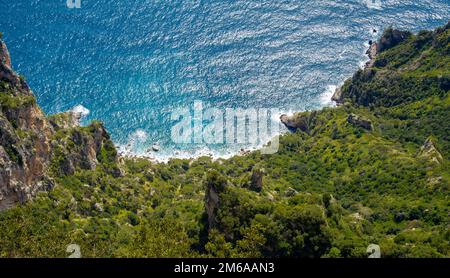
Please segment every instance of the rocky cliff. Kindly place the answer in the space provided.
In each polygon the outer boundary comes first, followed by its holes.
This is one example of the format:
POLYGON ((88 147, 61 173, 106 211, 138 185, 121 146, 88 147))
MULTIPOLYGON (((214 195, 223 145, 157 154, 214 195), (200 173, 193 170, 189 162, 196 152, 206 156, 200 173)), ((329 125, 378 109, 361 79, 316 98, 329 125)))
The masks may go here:
MULTIPOLYGON (((45 117, 38 109, 31 94, 21 90, 27 84, 10 71, 0 90, 2 173, 1 189, 8 195, 2 196, 3 208, 19 203, 19 192, 36 192, 44 188, 37 186, 46 179, 33 176, 30 183, 23 181, 17 192, 9 191, 11 180, 23 178, 17 173, 5 174, 6 163, 30 176, 31 160, 41 157, 42 173, 54 188, 48 193, 39 194, 38 199, 23 206, 0 213, 0 257, 66 257, 67 245, 74 242, 80 245, 84 257, 154 257, 281 258, 285 257, 358 258, 367 257, 366 250, 370 243, 379 244, 383 258, 450 257, 448 230, 448 200, 450 185, 450 142, 449 137, 450 99, 448 78, 450 74, 450 31, 448 25, 433 31, 426 31, 415 34, 391 48, 377 54, 372 68, 357 73, 345 83, 341 91, 345 105, 281 117, 284 123, 297 131, 279 136, 279 151, 269 156, 256 151, 232 158, 215 160, 205 157, 193 160, 173 159, 165 163, 154 163, 143 158, 123 158, 119 165, 114 147, 101 123, 95 122, 82 128, 78 124, 80 115, 69 112, 45 117), (45 155, 37 156, 32 144, 39 145, 39 136, 47 138, 45 155), (31 128, 41 122, 41 128, 31 128)), ((3 50, 1 60, 3 66, 10 57, 3 50)))
POLYGON ((347 80, 342 87, 337 90, 333 98, 339 105, 347 102, 368 107, 378 106, 391 107, 423 99, 435 95, 442 97, 450 90, 450 78, 448 72, 448 65, 450 22, 445 25, 433 31, 422 31, 416 34, 405 31, 401 31, 390 28, 386 30, 378 41, 372 43, 367 53, 370 59, 365 68, 356 72, 353 77, 347 80))
POLYGON ((99 156, 103 160, 107 160, 113 163, 117 160, 115 150, 107 151, 114 148, 103 126, 99 123, 95 123, 86 128, 78 127, 78 121, 79 115, 69 112, 47 118, 36 103, 35 98, 26 81, 12 69, 11 59, 6 44, 0 39, 0 211, 19 203, 23 203, 35 196, 37 192, 50 189, 55 185, 51 178, 53 174, 71 174, 76 168, 91 169, 96 167, 99 156), (60 163, 61 155, 65 163, 60 163))

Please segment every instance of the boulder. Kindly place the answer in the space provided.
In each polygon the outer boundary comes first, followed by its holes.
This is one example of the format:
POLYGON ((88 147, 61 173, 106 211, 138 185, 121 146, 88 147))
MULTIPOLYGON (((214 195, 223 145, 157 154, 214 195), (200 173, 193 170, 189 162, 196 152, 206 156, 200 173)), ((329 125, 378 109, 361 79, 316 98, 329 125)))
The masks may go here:
POLYGON ((355 126, 363 128, 367 130, 372 130, 373 128, 372 123, 370 120, 366 119, 354 114, 350 114, 347 119, 347 122, 355 126))

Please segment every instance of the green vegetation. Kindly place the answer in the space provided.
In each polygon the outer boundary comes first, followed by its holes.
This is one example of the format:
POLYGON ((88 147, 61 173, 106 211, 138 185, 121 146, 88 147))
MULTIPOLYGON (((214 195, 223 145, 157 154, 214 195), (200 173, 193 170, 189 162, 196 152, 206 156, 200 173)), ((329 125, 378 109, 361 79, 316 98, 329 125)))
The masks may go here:
POLYGON ((35 98, 32 96, 13 96, 8 94, 0 93, 0 107, 4 107, 6 108, 13 109, 25 106, 29 106, 35 104, 35 98))
POLYGON ((13 90, 8 83, 4 82, 5 81, 0 81, 0 109, 4 110, 5 109, 16 109, 21 107, 35 105, 36 101, 34 96, 22 95, 17 95, 13 94, 13 90))
MULTIPOLYGON (((392 48, 382 51, 378 56, 372 69, 358 71, 352 79, 347 80, 342 88, 343 96, 353 103, 366 106, 380 106, 389 107, 412 102, 432 96, 444 97, 450 88, 450 30, 447 25, 433 32, 423 31, 416 35, 410 35, 400 44, 392 48)), ((389 37, 392 30, 387 30, 384 35, 389 37)))
POLYGON ((99 163, 95 170, 77 170, 69 174, 59 171, 68 150, 79 151, 75 138, 90 138, 102 128, 96 121, 88 127, 59 130, 54 141, 64 145, 54 159, 53 175, 56 185, 50 192, 41 192, 35 200, 25 205, 0 213, 0 257, 65 257, 67 244, 80 244, 83 257, 367 257, 366 250, 369 244, 380 244, 382 257, 391 258, 428 257, 450 257, 449 201, 450 181, 450 125, 450 97, 449 93, 450 67, 450 25, 433 32, 421 32, 380 53, 373 68, 358 72, 342 87, 346 104, 337 108, 328 108, 312 113, 299 114, 306 127, 280 138, 280 151, 272 155, 263 155, 257 151, 248 155, 214 161, 206 157, 190 161, 174 159, 166 164, 155 164, 143 159, 124 159, 117 162, 111 158, 117 153, 109 139, 105 141, 97 158, 99 163), (248 188, 255 169, 264 169, 263 189, 257 192, 248 188), (347 121, 352 113, 372 122, 373 129, 369 130, 347 121), (219 201, 213 204, 213 217, 208 217, 205 207, 213 200, 204 194, 211 191, 216 193, 219 201), (120 169, 125 174, 119 175, 113 169, 120 169))

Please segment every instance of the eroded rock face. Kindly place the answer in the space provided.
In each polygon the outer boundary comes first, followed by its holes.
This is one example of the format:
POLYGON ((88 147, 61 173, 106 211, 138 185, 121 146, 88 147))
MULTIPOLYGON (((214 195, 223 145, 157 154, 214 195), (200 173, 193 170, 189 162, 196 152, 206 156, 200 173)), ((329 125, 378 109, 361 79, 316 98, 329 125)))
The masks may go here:
POLYGON ((10 55, 5 43, 1 40, 0 41, 0 63, 5 65, 11 68, 11 62, 10 55))
POLYGON ((11 62, 8 51, 4 42, 0 40, 0 80, 1 84, 0 91, 2 99, 0 110, 0 210, 8 208, 17 203, 23 203, 35 196, 38 191, 51 189, 53 183, 46 173, 51 157, 50 144, 53 131, 42 111, 35 103, 32 93, 25 81, 16 74, 11 68, 11 62))
POLYGON ((208 187, 206 194, 205 203, 205 207, 208 218, 208 227, 209 229, 214 228, 218 225, 217 224, 216 212, 219 207, 219 195, 216 189, 212 187, 208 187))
POLYGON ((35 195, 38 191, 50 189, 53 185, 51 179, 47 176, 46 171, 50 160, 49 139, 45 133, 34 133, 29 129, 23 129, 18 135, 10 122, 6 120, 4 116, 0 114, 0 210, 6 209, 17 203, 24 203, 35 195))
POLYGON ((101 124, 96 124, 84 129, 78 127, 79 115, 69 112, 54 116, 49 120, 36 103, 35 99, 25 80, 17 75, 11 67, 11 58, 4 42, 0 40, 0 211, 11 207, 19 203, 23 203, 32 198, 40 191, 49 190, 54 186, 50 171, 53 165, 67 170, 68 174, 73 173, 76 168, 93 169, 98 165, 98 158, 101 152, 107 153, 109 157, 102 159, 112 165, 117 159, 116 152, 107 132, 101 124), (70 144, 63 140, 62 134, 71 134, 71 138, 77 147, 72 149, 70 144), (56 157, 63 154, 66 160, 54 162, 56 157), (67 128, 67 132, 56 133, 67 128))
POLYGON ((370 60, 366 63, 366 68, 370 68, 374 66, 376 59, 376 58, 378 54, 378 43, 372 42, 371 41, 370 46, 366 53, 368 56, 370 60))
MULTIPOLYGON (((94 170, 100 163, 98 158, 104 148, 113 148, 110 138, 103 125, 99 123, 96 123, 84 128, 73 128, 66 131, 64 137, 60 137, 53 141, 54 158, 58 162, 55 170, 61 175, 73 175, 77 169, 90 170, 94 170)), ((116 163, 118 159, 117 154, 114 149, 111 149, 107 158, 111 163, 116 163)))
POLYGON ((10 55, 5 43, 0 39, 0 80, 6 82, 10 87, 14 89, 14 93, 20 93, 26 95, 31 95, 31 92, 27 84, 24 79, 20 77, 17 73, 13 71, 11 63, 10 55))
POLYGON ((344 100, 341 88, 337 88, 334 93, 331 99, 332 101, 336 102, 337 105, 342 105, 344 102, 344 100))

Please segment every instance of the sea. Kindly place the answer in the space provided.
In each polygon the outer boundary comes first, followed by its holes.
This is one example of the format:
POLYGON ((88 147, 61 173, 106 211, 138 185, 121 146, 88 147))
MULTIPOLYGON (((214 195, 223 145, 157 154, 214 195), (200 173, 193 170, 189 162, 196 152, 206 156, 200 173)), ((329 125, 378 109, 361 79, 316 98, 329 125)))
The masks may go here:
POLYGON ((366 51, 370 40, 375 40, 390 26, 415 32, 444 25, 450 18, 450 1, 446 0, 294 0, 104 0, 0 0, 0 31, 9 48, 15 70, 25 77, 43 110, 49 114, 73 110, 83 114, 83 125, 94 119, 102 121, 122 155, 143 156, 161 160, 209 155, 216 157, 227 157, 260 147, 277 134, 286 131, 279 123, 279 116, 297 111, 307 111, 334 105, 330 99, 335 89, 339 86, 367 61, 366 51))

